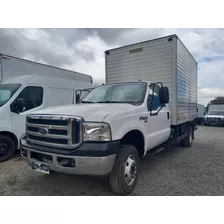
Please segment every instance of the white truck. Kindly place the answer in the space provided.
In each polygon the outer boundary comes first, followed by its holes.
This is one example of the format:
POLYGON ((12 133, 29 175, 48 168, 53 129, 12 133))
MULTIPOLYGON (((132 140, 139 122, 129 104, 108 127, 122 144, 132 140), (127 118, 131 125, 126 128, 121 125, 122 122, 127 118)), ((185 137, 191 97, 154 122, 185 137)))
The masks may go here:
POLYGON ((204 121, 205 111, 205 106, 202 104, 197 104, 197 124, 201 125, 204 121))
POLYGON ((220 125, 224 126, 224 104, 212 104, 210 105, 209 105, 207 114, 205 115, 204 120, 204 124, 205 126, 214 125, 220 125))
POLYGON ((34 170, 48 174, 52 171, 71 174, 104 176, 108 177, 112 190, 118 195, 128 195, 133 191, 136 185, 139 173, 139 158, 146 155, 148 151, 155 153, 161 151, 169 142, 187 147, 191 147, 196 128, 197 108, 197 62, 176 35, 170 36, 110 50, 105 52, 106 62, 106 84, 95 88, 76 106, 62 106, 37 111, 27 116, 26 133, 21 139, 21 154, 34 170))
POLYGON ((93 86, 91 76, 50 66, 29 61, 11 56, 0 54, 0 120, 1 118, 0 127, 0 162, 9 159, 19 147, 19 138, 25 133, 26 115, 42 108, 58 105, 71 104, 75 103, 76 90, 80 88, 88 88, 93 86))

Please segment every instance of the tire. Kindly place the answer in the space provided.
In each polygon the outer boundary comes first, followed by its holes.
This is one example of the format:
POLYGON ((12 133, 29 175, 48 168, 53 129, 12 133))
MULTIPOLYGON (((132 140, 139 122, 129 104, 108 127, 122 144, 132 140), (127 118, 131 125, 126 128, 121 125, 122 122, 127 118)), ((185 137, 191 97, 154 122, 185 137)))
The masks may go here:
POLYGON ((191 124, 189 127, 188 136, 184 139, 182 141, 182 145, 185 147, 191 147, 192 146, 193 138, 193 132, 191 124))
POLYGON ((111 188, 113 192, 119 195, 127 195, 131 194, 134 190, 138 179, 139 165, 139 156, 137 151, 135 147, 131 145, 121 145, 117 154, 116 157, 113 169, 109 175, 109 181, 111 188))
POLYGON ((9 137, 4 135, 0 135, 0 162, 6 161, 6 160, 10 159, 15 152, 16 148, 16 145, 12 138, 9 137))

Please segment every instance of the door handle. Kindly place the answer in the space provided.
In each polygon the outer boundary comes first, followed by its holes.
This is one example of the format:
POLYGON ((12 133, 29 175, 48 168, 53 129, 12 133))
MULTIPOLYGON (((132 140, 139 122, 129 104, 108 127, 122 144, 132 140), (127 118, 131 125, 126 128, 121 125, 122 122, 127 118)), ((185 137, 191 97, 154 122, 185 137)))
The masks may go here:
POLYGON ((170 119, 170 115, 168 111, 167 113, 167 119, 169 120, 170 119))

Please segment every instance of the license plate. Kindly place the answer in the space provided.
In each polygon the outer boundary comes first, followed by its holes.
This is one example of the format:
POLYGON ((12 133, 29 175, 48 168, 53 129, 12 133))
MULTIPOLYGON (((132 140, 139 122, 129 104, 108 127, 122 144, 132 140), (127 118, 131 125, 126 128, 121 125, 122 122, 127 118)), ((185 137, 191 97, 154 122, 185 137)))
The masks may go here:
POLYGON ((38 172, 44 173, 45 174, 49 174, 50 172, 49 167, 44 164, 43 164, 39 162, 33 162, 29 165, 31 165, 32 169, 38 172))

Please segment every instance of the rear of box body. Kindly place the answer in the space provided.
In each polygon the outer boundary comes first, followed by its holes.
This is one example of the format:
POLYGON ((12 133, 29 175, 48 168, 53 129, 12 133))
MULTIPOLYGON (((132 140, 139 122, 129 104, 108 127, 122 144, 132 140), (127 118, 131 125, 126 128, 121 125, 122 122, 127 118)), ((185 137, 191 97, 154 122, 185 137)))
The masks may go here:
POLYGON ((176 35, 169 36, 144 42, 106 51, 105 53, 106 63, 106 84, 121 82, 142 80, 141 81, 161 82, 169 88, 170 98, 170 106, 172 117, 172 125, 177 125, 192 120, 196 119, 197 115, 197 63, 187 49, 176 35))

